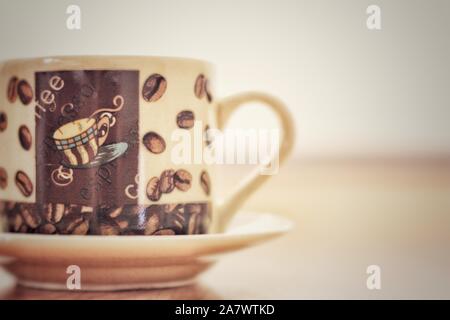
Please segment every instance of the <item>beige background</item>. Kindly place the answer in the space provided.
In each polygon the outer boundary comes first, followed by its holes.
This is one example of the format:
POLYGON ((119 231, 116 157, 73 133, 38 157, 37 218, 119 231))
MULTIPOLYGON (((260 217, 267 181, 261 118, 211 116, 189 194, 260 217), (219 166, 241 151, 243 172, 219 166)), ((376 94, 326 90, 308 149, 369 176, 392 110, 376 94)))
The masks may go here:
MULTIPOLYGON (((33 56, 71 54, 130 54, 183 56, 207 59, 217 64, 217 94, 222 96, 249 89, 265 90, 283 98, 289 106, 297 122, 298 140, 295 156, 284 170, 246 205, 247 209, 278 212, 289 216, 298 223, 295 231, 271 244, 231 255, 203 278, 200 290, 163 291, 155 293, 121 294, 119 298, 205 298, 450 298, 450 292, 450 202, 450 125, 450 97, 448 93, 450 82, 450 1, 367 1, 363 0, 343 1, 257 0, 233 1, 203 0, 175 1, 0 1, 0 59, 33 56), (82 30, 69 32, 65 26, 67 5, 77 3, 82 8, 82 30), (366 287, 366 266, 377 263, 382 269, 382 291, 369 291, 366 287), (366 9, 369 4, 379 4, 382 10, 382 31, 369 31, 366 27, 366 9)), ((271 117, 252 106, 235 118, 234 125, 274 125, 271 117)), ((222 192, 233 187, 242 174, 241 168, 234 167, 222 172, 222 192)), ((71 297, 99 297, 83 294, 71 297)), ((43 297, 33 293, 27 297, 43 297)))
MULTIPOLYGON (((294 112, 299 134, 297 154, 337 153, 418 152, 427 151, 439 154, 450 149, 450 129, 448 125, 450 97, 447 92, 450 81, 450 39, 447 34, 450 27, 450 4, 447 0, 349 1, 247 0, 236 2, 214 0, 164 1, 147 0, 113 1, 102 0, 90 1, 52 1, 0 0, 0 59, 48 55, 75 54, 125 54, 185 56, 210 60, 218 66, 218 94, 222 96, 246 89, 266 90, 283 98, 294 112), (369 31, 366 27, 366 9, 369 4, 379 4, 382 11, 382 31, 369 31), (72 32, 66 28, 66 7, 71 4, 79 4, 82 12, 82 30, 72 32)), ((255 115, 251 110, 246 112, 247 118, 237 124, 247 123, 255 115)))

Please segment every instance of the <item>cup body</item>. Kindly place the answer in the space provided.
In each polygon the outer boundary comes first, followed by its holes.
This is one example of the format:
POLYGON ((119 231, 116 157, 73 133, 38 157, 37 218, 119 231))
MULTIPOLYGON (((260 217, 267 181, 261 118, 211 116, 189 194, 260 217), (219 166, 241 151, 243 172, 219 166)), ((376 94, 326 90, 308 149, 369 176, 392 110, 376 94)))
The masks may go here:
POLYGON ((204 151, 208 146, 203 139, 206 128, 217 128, 217 113, 212 91, 213 70, 210 64, 199 60, 153 57, 57 57, 51 58, 16 60, 3 63, 0 70, 0 106, 0 213, 6 216, 8 232, 91 235, 165 235, 209 233, 214 229, 214 212, 212 204, 212 167, 194 159, 195 150, 204 151), (190 156, 180 157, 174 153, 189 138, 190 156), (106 114, 110 116, 106 127, 100 123, 106 114), (118 98, 123 102, 120 108, 116 107, 118 98))

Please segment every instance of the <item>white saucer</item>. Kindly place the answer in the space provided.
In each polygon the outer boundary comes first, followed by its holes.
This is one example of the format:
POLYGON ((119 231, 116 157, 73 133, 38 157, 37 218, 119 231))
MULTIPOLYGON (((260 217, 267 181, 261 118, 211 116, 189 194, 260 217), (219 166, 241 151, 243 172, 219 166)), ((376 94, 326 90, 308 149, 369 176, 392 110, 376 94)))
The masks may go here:
POLYGON ((158 236, 89 236, 0 233, 0 255, 14 258, 12 262, 6 264, 5 268, 15 275, 19 284, 36 288, 58 290, 68 290, 66 283, 70 274, 65 273, 70 265, 80 266, 81 290, 95 291, 173 287, 191 283, 202 272, 208 269, 218 258, 220 254, 234 251, 260 243, 281 235, 290 230, 293 222, 274 214, 240 213, 225 233, 200 235, 158 236))

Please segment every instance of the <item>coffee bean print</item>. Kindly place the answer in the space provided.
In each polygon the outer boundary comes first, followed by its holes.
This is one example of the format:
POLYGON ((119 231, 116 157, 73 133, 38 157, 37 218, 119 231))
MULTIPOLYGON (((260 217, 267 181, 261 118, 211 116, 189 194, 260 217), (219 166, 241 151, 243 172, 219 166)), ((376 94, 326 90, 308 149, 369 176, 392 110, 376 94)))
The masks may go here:
POLYGON ((175 204, 167 204, 163 205, 162 210, 165 214, 169 214, 171 213, 177 208, 178 204, 174 203, 175 204))
POLYGON ((17 95, 17 88, 18 78, 16 77, 11 77, 8 84, 7 91, 7 97, 9 102, 13 103, 16 101, 17 95))
POLYGON ((26 226, 25 224, 21 226, 18 232, 21 233, 29 233, 29 227, 28 229, 27 224, 26 226))
POLYGON ((0 112, 0 132, 2 132, 6 130, 7 129, 8 121, 6 113, 2 112, 0 112))
POLYGON ((122 221, 117 221, 117 224, 121 230, 124 230, 128 228, 129 226, 129 221, 125 220, 120 220, 122 221))
POLYGON ((176 188, 182 191, 186 191, 190 189, 191 187, 192 175, 187 171, 182 169, 175 171, 174 179, 174 183, 176 188))
POLYGON ((153 74, 146 80, 143 86, 142 93, 144 100, 148 102, 154 102, 160 99, 164 94, 166 90, 167 86, 167 82, 165 78, 159 74, 153 74))
POLYGON ((21 146, 26 150, 30 150, 30 149, 32 145, 32 136, 30 131, 27 126, 23 125, 19 127, 19 138, 21 146))
POLYGON ((147 185, 146 192, 148 198, 152 201, 158 201, 161 197, 161 192, 159 186, 159 178, 155 177, 154 177, 150 179, 147 185))
POLYGON ((89 221, 85 220, 83 221, 74 227, 71 233, 71 234, 76 235, 85 235, 88 233, 89 229, 89 221))
POLYGON ((109 217, 114 219, 118 217, 122 214, 123 211, 123 207, 119 207, 110 211, 108 215, 109 217))
POLYGON ((146 227, 144 233, 146 235, 150 235, 157 231, 159 227, 160 223, 160 220, 157 214, 152 214, 149 218, 146 224, 146 227))
POLYGON ((178 113, 177 118, 177 124, 179 128, 188 129, 192 128, 194 125, 195 117, 193 112, 188 110, 185 110, 178 113))
POLYGON ((211 188, 210 185, 210 181, 209 174, 205 171, 204 170, 201 174, 200 179, 200 183, 202 188, 206 194, 206 195, 210 195, 211 188))
POLYGON ((118 226, 111 223, 101 223, 99 228, 100 230, 100 234, 103 235, 118 235, 120 234, 120 230, 118 226))
POLYGON ((89 222, 78 212, 76 212, 75 206, 71 211, 71 212, 66 215, 58 226, 59 232, 62 234, 67 234, 82 235, 86 234, 89 228, 89 222))
POLYGON ((15 181, 16 185, 21 192, 25 197, 29 197, 32 195, 33 191, 33 185, 30 179, 26 173, 22 171, 18 171, 15 177, 15 181))
POLYGON ((199 221, 199 215, 200 214, 196 213, 190 216, 188 227, 188 234, 196 234, 197 232, 199 221))
POLYGON ((19 231, 23 225, 24 222, 22 216, 19 214, 17 213, 10 216, 9 221, 10 230, 14 232, 19 232, 19 231))
POLYGON ((27 233, 81 235, 91 234, 104 235, 165 235, 188 234, 198 234, 207 233, 210 222, 210 203, 186 203, 154 204, 149 206, 129 205, 118 207, 111 207, 103 206, 96 208, 74 205, 49 203, 44 205, 9 202, 0 202, 0 210, 5 211, 9 232, 27 233))
POLYGON ((166 147, 166 144, 163 138, 158 134, 154 132, 148 132, 143 138, 143 142, 147 149, 151 152, 155 154, 158 154, 163 153, 166 147))
POLYGON ((171 169, 162 172, 159 180, 159 190, 163 193, 168 193, 172 192, 175 187, 175 183, 174 178, 175 171, 171 169))
POLYGON ((82 206, 80 212, 81 210, 81 214, 88 215, 92 214, 93 212, 93 207, 82 206))
POLYGON ((210 104, 213 100, 212 94, 211 94, 209 86, 209 80, 206 79, 205 82, 205 93, 208 101, 210 104))
POLYGON ((8 184, 8 176, 7 172, 4 168, 0 167, 0 188, 5 190, 8 184))
POLYGON ((17 91, 19 98, 24 105, 27 105, 32 101, 33 97, 33 90, 29 83, 25 80, 22 80, 18 82, 17 87, 17 91))
POLYGON ((39 233, 44 234, 55 234, 56 232, 57 231, 55 226, 49 223, 42 225, 39 228, 39 233))
POLYGON ((152 235, 159 236, 166 236, 175 235, 175 232, 171 229, 161 229, 157 231, 152 234, 152 235))
POLYGON ((146 207, 144 206, 135 205, 133 206, 127 206, 125 211, 124 214, 124 215, 128 216, 139 217, 147 215, 146 214, 146 207))
POLYGON ((41 222, 41 218, 37 213, 34 206, 32 205, 22 205, 20 209, 20 212, 25 223, 28 227, 33 229, 37 228, 40 224, 41 222))
POLYGON ((43 217, 50 223, 56 224, 57 223, 61 221, 65 212, 65 205, 63 204, 45 204, 43 207, 43 217))
POLYGON ((186 203, 184 207, 187 213, 192 214, 201 213, 202 211, 202 205, 199 203, 186 203))
POLYGON ((197 78, 195 82, 194 91, 196 97, 200 99, 202 99, 205 95, 205 76, 202 74, 200 74, 197 78))

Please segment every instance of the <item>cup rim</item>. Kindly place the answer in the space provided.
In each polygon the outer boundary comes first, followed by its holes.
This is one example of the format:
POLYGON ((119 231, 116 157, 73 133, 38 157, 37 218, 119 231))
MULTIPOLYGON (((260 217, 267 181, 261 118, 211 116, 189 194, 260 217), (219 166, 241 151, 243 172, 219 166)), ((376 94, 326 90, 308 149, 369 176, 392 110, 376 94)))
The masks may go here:
POLYGON ((0 64, 14 63, 12 64, 21 63, 38 63, 50 65, 54 63, 81 63, 85 60, 96 60, 104 62, 106 60, 111 60, 114 62, 125 62, 133 60, 147 61, 157 61, 157 60, 168 63, 172 63, 176 62, 181 63, 202 64, 211 68, 215 67, 213 63, 207 60, 189 57, 168 56, 148 55, 51 55, 47 56, 43 56, 19 58, 8 59, 0 60, 0 64))
POLYGON ((93 118, 86 118, 88 117, 84 118, 83 118, 72 121, 62 125, 55 130, 57 131, 62 129, 66 126, 73 123, 73 122, 77 122, 88 119, 90 120, 92 119, 93 121, 93 123, 83 131, 78 134, 74 136, 58 138, 59 137, 55 137, 55 133, 52 137, 53 140, 58 141, 66 140, 80 136, 84 133, 88 131, 89 129, 94 127, 98 122, 99 121, 93 118))

